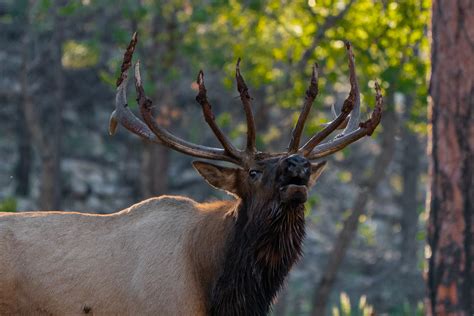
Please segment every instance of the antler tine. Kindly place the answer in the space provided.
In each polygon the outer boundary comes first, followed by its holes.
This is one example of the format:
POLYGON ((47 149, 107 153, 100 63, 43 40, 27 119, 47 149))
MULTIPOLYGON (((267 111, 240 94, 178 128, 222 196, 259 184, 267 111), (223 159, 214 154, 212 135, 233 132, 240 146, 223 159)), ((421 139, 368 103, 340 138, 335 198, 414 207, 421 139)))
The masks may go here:
MULTIPOLYGON (((346 47, 348 55, 350 75, 350 79, 351 89, 348 96, 344 102, 340 114, 321 131, 315 135, 304 145, 299 150, 303 152, 304 157, 305 156, 309 155, 316 146, 320 143, 330 134, 340 126, 341 126, 354 108, 357 107, 357 116, 355 116, 353 120, 357 119, 358 121, 358 116, 360 104, 360 95, 356 75, 355 67, 354 56, 350 42, 346 41, 346 47)), ((353 124, 350 118, 347 129, 348 131, 349 123, 353 124)))
POLYGON ((247 123, 247 138, 246 153, 256 153, 256 131, 255 124, 250 102, 251 98, 248 92, 248 88, 240 72, 240 63, 241 59, 239 57, 236 66, 236 74, 237 88, 240 94, 240 96, 244 109, 246 117, 247 123))
POLYGON ((188 155, 207 159, 227 161, 237 164, 242 163, 239 159, 229 156, 224 150, 195 144, 186 141, 172 134, 165 129, 158 125, 152 115, 152 100, 146 97, 141 78, 139 65, 141 64, 137 61, 135 68, 135 83, 137 95, 137 99, 143 119, 152 132, 159 138, 162 144, 170 148, 188 155))
POLYGON ((337 138, 330 142, 316 146, 315 149, 306 157, 311 160, 324 157, 329 155, 342 149, 348 145, 352 143, 365 136, 370 136, 373 132, 380 122, 383 108, 383 99, 380 87, 376 81, 375 85, 376 95, 376 104, 374 109, 371 115, 371 118, 364 122, 360 123, 357 129, 348 133, 341 137, 337 138))
POLYGON ((122 82, 126 79, 127 79, 128 75, 127 73, 129 68, 131 67, 133 54, 135 50, 137 42, 138 42, 138 33, 134 32, 131 39, 129 44, 124 54, 123 61, 121 67, 121 73, 119 77, 117 79, 116 86, 119 87, 122 82))
POLYGON ((205 87, 204 80, 204 74, 202 70, 200 70, 197 79, 197 83, 199 87, 199 92, 196 97, 196 101, 201 105, 203 113, 205 120, 208 124, 219 141, 222 145, 226 152, 231 156, 240 159, 239 152, 222 132, 215 122, 215 116, 212 111, 212 107, 207 98, 207 91, 205 87))
POLYGON ((300 142, 301 137, 304 127, 306 121, 313 103, 319 92, 318 87, 318 63, 314 63, 312 70, 312 74, 309 87, 306 91, 305 101, 296 125, 292 133, 292 137, 290 142, 288 146, 288 153, 297 153, 300 142))
POLYGON ((127 72, 131 65, 132 56, 136 46, 138 38, 136 31, 133 35, 131 40, 124 55, 121 67, 121 73, 117 81, 117 88, 115 105, 116 109, 112 113, 109 120, 109 134, 114 135, 116 131, 118 123, 122 124, 126 129, 150 141, 161 144, 161 142, 144 123, 140 120, 128 109, 127 104, 126 88, 127 84, 127 72))
MULTIPOLYGON (((349 117, 344 118, 346 119, 335 129, 345 129, 348 123, 350 116, 350 114, 349 117)), ((338 116, 335 109, 334 104, 332 104, 331 108, 331 112, 334 118, 337 118, 338 116)), ((325 127, 331 124, 332 122, 331 120, 330 122, 322 124, 323 127, 325 127)))
POLYGON ((335 108, 334 104, 332 104, 331 109, 332 115, 333 113, 334 118, 338 118, 336 117, 338 116, 336 111, 335 108))
POLYGON ((355 94, 353 95, 355 103, 353 108, 350 114, 349 122, 348 122, 346 127, 342 134, 343 135, 357 129, 360 121, 360 95, 355 66, 355 60, 351 45, 349 41, 346 41, 346 47, 348 51, 350 78, 351 90, 355 94))

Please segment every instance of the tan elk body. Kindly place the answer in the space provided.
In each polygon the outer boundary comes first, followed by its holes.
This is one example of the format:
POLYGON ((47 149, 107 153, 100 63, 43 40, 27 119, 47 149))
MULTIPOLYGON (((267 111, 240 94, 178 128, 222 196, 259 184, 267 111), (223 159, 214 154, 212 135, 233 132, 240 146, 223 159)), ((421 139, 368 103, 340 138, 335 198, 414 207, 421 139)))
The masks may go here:
POLYGON ((201 161, 194 162, 194 166, 210 185, 232 194, 236 199, 209 203, 198 203, 185 197, 165 196, 144 201, 114 214, 104 215, 64 212, 30 212, 0 215, 0 315, 74 315, 78 314, 119 315, 266 315, 290 268, 301 257, 304 234, 304 206, 309 190, 323 170, 325 163, 312 161, 329 155, 373 132, 380 120, 382 108, 380 89, 376 83, 376 106, 369 120, 359 124, 360 97, 355 73, 354 58, 350 44, 346 45, 348 49, 351 90, 336 118, 300 147, 300 141, 305 121, 318 91, 317 81, 318 70, 315 64, 303 107, 286 153, 257 152, 255 144, 255 126, 250 104, 251 99, 237 63, 236 74, 237 85, 247 119, 247 146, 243 151, 235 148, 217 126, 206 93, 202 71, 198 77, 199 94, 196 99, 202 107, 205 119, 221 144, 222 149, 193 144, 178 138, 158 125, 152 114, 152 106, 143 89, 138 62, 135 67, 135 83, 142 122, 126 106, 127 71, 130 67, 137 40, 135 33, 124 56, 120 77, 117 83, 116 108, 111 117, 109 128, 112 135, 119 123, 132 132, 148 140, 195 157, 229 162, 239 167, 224 167, 201 161), (330 141, 322 143, 334 130, 346 127, 342 133, 330 141))
POLYGON ((206 315, 206 298, 204 294, 215 280, 217 271, 221 265, 223 249, 227 235, 232 233, 231 216, 225 215, 235 207, 235 202, 218 202, 210 204, 199 204, 189 199, 167 196, 144 201, 120 212, 109 215, 88 215, 77 213, 45 212, 24 213, 17 215, 2 215, 0 222, 0 315, 14 314, 31 315, 37 314, 58 315, 82 314, 90 308, 92 312, 99 314, 132 315, 158 314, 163 315, 206 315))

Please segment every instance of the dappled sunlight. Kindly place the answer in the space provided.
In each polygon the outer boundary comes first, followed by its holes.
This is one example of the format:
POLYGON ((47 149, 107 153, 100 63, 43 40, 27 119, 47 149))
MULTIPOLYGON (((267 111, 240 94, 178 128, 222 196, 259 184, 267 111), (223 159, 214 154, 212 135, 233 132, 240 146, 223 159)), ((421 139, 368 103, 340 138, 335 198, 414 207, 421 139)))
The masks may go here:
POLYGON ((87 68, 93 66, 97 64, 99 59, 99 53, 96 48, 89 44, 83 42, 83 43, 72 40, 68 40, 63 45, 63 52, 61 62, 64 68, 78 69, 83 68, 87 68))

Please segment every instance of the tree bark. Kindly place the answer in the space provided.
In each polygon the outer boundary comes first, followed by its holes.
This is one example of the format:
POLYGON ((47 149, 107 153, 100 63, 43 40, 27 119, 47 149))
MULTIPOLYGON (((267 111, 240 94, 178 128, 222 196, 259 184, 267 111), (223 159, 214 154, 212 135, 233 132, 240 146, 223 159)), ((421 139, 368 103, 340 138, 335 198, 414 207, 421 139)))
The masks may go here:
MULTIPOLYGON (((149 143, 151 142, 144 142, 143 150, 141 160, 141 194, 143 198, 160 195, 167 193, 169 188, 168 172, 169 168, 171 151, 167 147, 149 143)), ((152 44, 147 48, 148 54, 146 55, 156 57, 155 61, 159 60, 159 64, 163 65, 164 69, 171 69, 174 65, 176 61, 176 47, 179 40, 177 36, 177 12, 175 11, 169 16, 164 16, 159 13, 156 14, 152 20, 151 30, 152 44), (159 40, 164 32, 167 36, 163 44, 159 46, 159 40), (163 46, 163 49, 159 47, 163 46)), ((156 72, 151 72, 150 79, 156 86, 156 92, 153 97, 158 107, 166 105, 173 105, 177 102, 172 92, 173 88, 165 82, 163 82, 163 76, 156 75, 156 72)), ((157 110, 161 122, 170 121, 172 117, 162 117, 165 115, 157 110)), ((149 62, 149 69, 153 69, 154 60, 150 57, 149 62)))
POLYGON ((474 315, 474 273, 473 269, 474 251, 473 237, 474 231, 474 119, 473 114, 474 102, 474 3, 470 0, 449 1, 434 0, 432 11, 432 70, 430 88, 431 101, 430 108, 429 148, 430 158, 430 194, 427 200, 429 210, 428 233, 428 242, 430 250, 428 278, 427 282, 428 292, 427 315, 474 315))
POLYGON ((61 59, 62 55, 63 31, 62 18, 55 11, 55 31, 53 35, 53 41, 52 54, 54 66, 52 70, 55 84, 54 103, 52 111, 49 115, 51 119, 49 129, 48 137, 45 139, 46 145, 42 150, 41 156, 42 160, 41 188, 40 193, 40 208, 45 209, 59 209, 61 200, 61 179, 60 167, 62 123, 62 111, 64 104, 64 76, 61 59))
POLYGON ((374 166, 371 174, 365 183, 360 192, 353 205, 351 215, 344 221, 342 230, 340 232, 331 252, 320 281, 313 295, 313 300, 311 315, 316 316, 324 315, 325 313, 332 288, 336 280, 337 274, 346 254, 347 250, 357 231, 360 216, 364 214, 366 210, 366 204, 375 193, 377 186, 384 177, 385 172, 393 157, 395 146, 395 136, 398 125, 396 115, 393 111, 384 111, 382 143, 382 150, 375 160, 374 166))
MULTIPOLYGON (((417 198, 419 178, 421 170, 421 157, 423 153, 421 149, 421 145, 415 132, 411 131, 406 125, 401 130, 402 152, 400 164, 401 165, 402 187, 402 192, 398 199, 399 204, 402 214, 400 223, 402 240, 400 246, 400 250, 401 256, 400 260, 404 271, 416 271, 417 261, 417 247, 416 236, 418 228, 418 200, 417 198)), ((407 95, 404 119, 404 123, 408 122, 413 102, 413 97, 407 95)))
POLYGON ((142 175, 141 180, 141 192, 142 198, 147 198, 160 195, 167 193, 169 185, 168 178, 168 170, 170 159, 170 152, 167 147, 144 141, 141 164, 142 175))
MULTIPOLYGON (((17 115, 16 132, 18 147, 18 159, 14 170, 16 184, 15 193, 21 196, 28 196, 30 189, 30 176, 32 167, 33 155, 30 132, 28 131, 24 110, 24 106, 17 106, 17 115)), ((26 79, 26 73, 21 76, 26 79)), ((25 91, 25 90, 22 83, 22 90, 25 91)), ((27 71, 24 68, 22 72, 27 71)), ((25 98, 22 102, 26 102, 25 98)))

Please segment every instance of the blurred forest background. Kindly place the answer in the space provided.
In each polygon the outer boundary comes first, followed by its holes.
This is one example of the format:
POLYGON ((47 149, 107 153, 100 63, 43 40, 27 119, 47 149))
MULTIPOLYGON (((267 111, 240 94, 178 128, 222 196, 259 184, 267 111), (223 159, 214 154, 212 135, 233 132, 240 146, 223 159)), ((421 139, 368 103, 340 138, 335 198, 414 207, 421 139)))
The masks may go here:
MULTIPOLYGON (((191 167, 191 158, 145 142, 121 128, 114 138, 107 135, 108 118, 114 108, 115 84, 124 50, 135 29, 140 37, 137 55, 141 61, 146 90, 157 106, 156 113, 160 123, 184 138, 200 144, 217 145, 194 98, 197 93, 195 79, 200 68, 205 72, 208 95, 220 125, 236 144, 242 144, 245 136, 245 119, 234 83, 234 68, 238 57, 242 58, 241 68, 254 99, 259 149, 284 150, 303 101, 313 62, 318 62, 320 67, 319 92, 305 132, 307 137, 332 118, 331 105, 339 109, 349 90, 348 67, 343 40, 350 40, 353 46, 362 98, 362 120, 374 105, 374 80, 378 79, 383 88, 386 107, 381 125, 372 137, 362 140, 330 158, 328 168, 314 189, 307 207, 307 234, 304 257, 293 271, 272 312, 276 315, 317 315, 320 310, 332 315, 369 315, 371 309, 392 315, 414 315, 422 312, 425 293, 423 275, 425 268, 425 200, 427 180, 427 100, 430 53, 428 39, 430 0, 326 0, 286 1, 102 0, 63 1, 59 0, 3 0, 0 5, 0 211, 46 210, 57 209, 86 212, 108 213, 117 211, 145 198, 163 194, 186 195, 201 201, 228 197, 208 186, 191 167)), ((135 94, 129 91, 129 103, 133 109, 135 94)))

